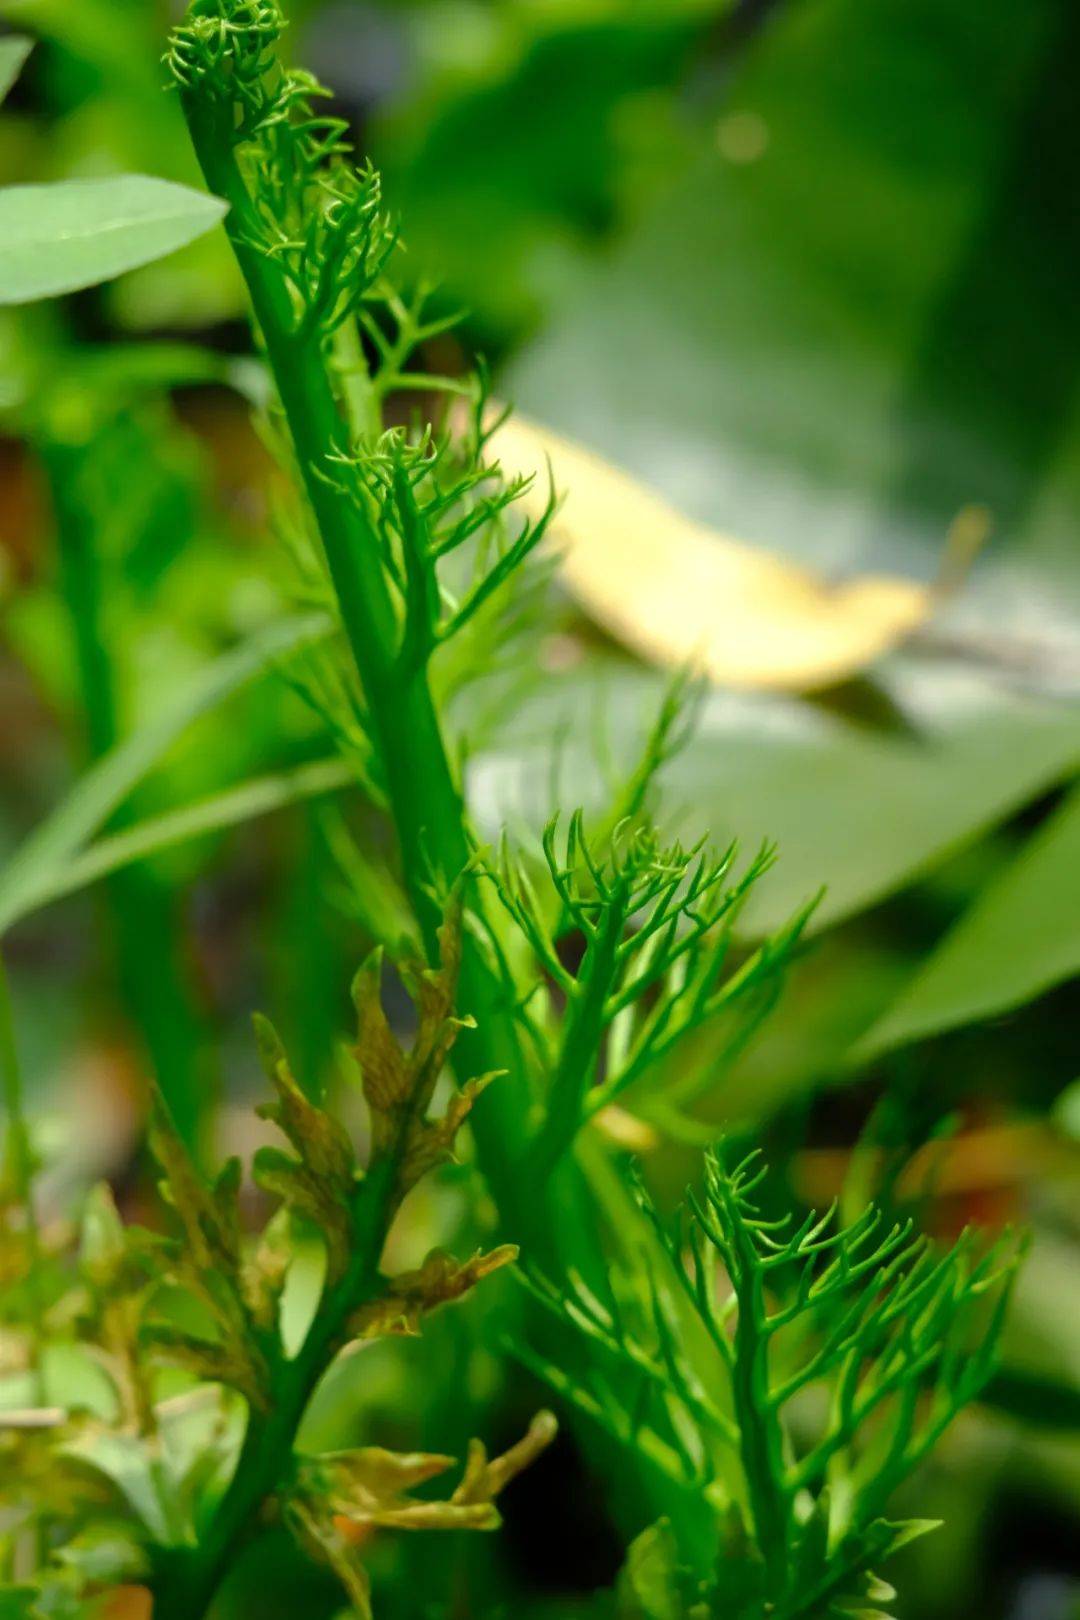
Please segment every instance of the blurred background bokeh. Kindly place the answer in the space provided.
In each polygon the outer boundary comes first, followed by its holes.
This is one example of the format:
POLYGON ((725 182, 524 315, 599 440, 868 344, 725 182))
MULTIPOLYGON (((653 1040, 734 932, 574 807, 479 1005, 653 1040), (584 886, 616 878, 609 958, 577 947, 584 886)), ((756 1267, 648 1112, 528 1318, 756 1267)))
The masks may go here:
MULTIPOLYGON (((900 645, 850 657, 840 678, 718 682, 665 784, 666 813, 745 840, 776 839, 781 857, 744 925, 749 939, 825 885, 808 950, 758 1041, 716 1079, 682 1142, 644 1143, 655 1186, 670 1197, 693 1171, 698 1139, 722 1122, 758 1125, 797 1198, 828 1200, 844 1181, 856 1143, 897 1198, 916 1198, 934 1228, 1021 1220, 1035 1232, 991 1401, 957 1426, 918 1488, 918 1512, 947 1526, 906 1555, 904 1615, 921 1620, 1074 1620, 1080 1613, 1080 1160, 1080 589, 1079 8, 1069 0, 740 0, 287 0, 291 53, 329 82, 401 221, 410 276, 438 281, 437 301, 464 319, 432 344, 432 370, 486 355, 503 396, 654 488, 684 515, 832 585, 881 574, 927 587, 927 613, 900 645)), ((220 231, 171 258, 65 302, 0 313, 0 854, 5 861, 92 761, 193 691, 205 662, 272 615, 285 587, 267 496, 274 476, 239 387, 250 345, 239 284, 220 231)), ((147 1185, 139 1144, 148 1071, 156 1073, 193 1141, 246 1150, 257 1071, 248 1015, 270 1006, 304 1073, 333 1073, 351 973, 366 943, 335 848, 336 803, 316 799, 192 839, 13 920, 5 943, 48 1198, 57 1209, 86 1181, 107 1174, 136 1209, 147 1185)), ((0 17, 40 42, 0 116, 0 179, 32 180, 133 170, 198 183, 179 113, 158 63, 171 8, 154 0, 0 0, 0 17)), ((588 802, 605 760, 630 757, 661 675, 560 594, 537 680, 503 677, 469 768, 483 822, 535 829, 549 805, 554 734, 563 796, 588 802)), ((493 1566, 492 1613, 589 1614, 619 1555, 588 1460, 568 1441, 518 1489, 501 1547, 423 1550, 408 1614, 438 1602, 461 1559, 493 1566)), ((508 1434, 535 1394, 485 1337, 481 1307, 329 1387, 312 1421, 341 1445, 360 1433, 451 1450, 495 1404, 508 1434)), ((271 670, 216 703, 192 696, 191 720, 108 829, 111 834, 327 753, 313 716, 271 670)), ((271 1615, 333 1611, 283 1549, 271 1615)), ((419 1252, 457 1218, 453 1176, 413 1213, 419 1252)), ((716 603, 716 636, 747 611, 737 596, 716 603)))

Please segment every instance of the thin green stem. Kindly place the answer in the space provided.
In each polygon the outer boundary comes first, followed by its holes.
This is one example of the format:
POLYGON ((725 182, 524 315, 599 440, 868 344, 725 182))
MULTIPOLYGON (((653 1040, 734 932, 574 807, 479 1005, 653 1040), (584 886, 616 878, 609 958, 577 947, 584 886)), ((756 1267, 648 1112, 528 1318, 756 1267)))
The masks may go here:
MULTIPOLYGON (((131 1009, 163 1093, 167 1096, 184 1140, 196 1151, 207 1119, 211 1087, 207 1084, 199 1015, 185 969, 176 909, 172 895, 148 866, 135 865, 109 875, 106 891, 114 957, 125 1004, 131 1009), (156 941, 154 953, 147 953, 147 939, 156 941)), ((47 428, 38 435, 38 449, 46 475, 56 524, 61 593, 68 610, 88 760, 94 764, 110 754, 119 740, 117 673, 110 647, 106 610, 109 581, 104 563, 102 529, 110 517, 94 474, 97 462, 113 453, 110 438, 117 422, 107 417, 93 431, 70 442, 47 428)), ((120 835, 134 818, 130 802, 113 812, 109 830, 120 835)))
MULTIPOLYGON (((195 149, 209 187, 231 204, 226 226, 251 299, 333 583, 348 644, 365 693, 401 853, 402 872, 430 957, 436 960, 441 907, 437 896, 466 870, 470 859, 464 801, 453 773, 432 696, 426 665, 402 670, 399 654, 400 629, 387 585, 380 540, 365 513, 331 478, 336 456, 347 458, 352 449, 349 425, 339 405, 332 374, 335 362, 318 336, 297 331, 291 293, 278 262, 254 246, 258 230, 249 193, 233 148, 232 129, 222 126, 217 106, 193 92, 181 95, 195 149)), ((504 1071, 499 1083, 488 1090, 474 1112, 474 1127, 483 1166, 508 1230, 539 1230, 515 1170, 524 1151, 523 1124, 529 1114, 517 1036, 504 992, 471 937, 466 940, 460 980, 461 1005, 477 1022, 459 1041, 458 1058, 474 1073, 504 1071)), ((474 887, 472 905, 483 905, 474 887)))
POLYGON ((790 1530, 790 1501, 784 1489, 784 1454, 782 1429, 770 1395, 769 1351, 763 1271, 752 1239, 740 1219, 731 1220, 733 1251, 732 1283, 738 1302, 731 1371, 735 1409, 738 1413, 742 1461, 755 1537, 765 1562, 770 1590, 774 1595, 784 1590, 788 1574, 790 1530))
POLYGON ((2 1080, 4 1103, 8 1118, 7 1151, 15 1195, 32 1216, 32 1182, 33 1164, 28 1130, 25 1118, 22 1079, 14 1028, 14 1018, 6 969, 0 954, 0 1076, 2 1080))
POLYGON ((44 1390, 41 1385, 40 1354, 43 1343, 43 1311, 37 1283, 41 1253, 41 1239, 34 1198, 34 1165, 32 1145, 25 1113, 21 1066, 19 1061, 12 1004, 6 969, 0 953, 0 1081, 7 1116, 6 1159, 14 1194, 23 1211, 26 1224, 29 1299, 32 1316, 32 1352, 38 1401, 44 1403, 44 1390))
POLYGON ((166 1549, 161 1555, 155 1589, 155 1620, 198 1620, 208 1609, 239 1546, 255 1526, 266 1502, 291 1470, 296 1436, 309 1400, 337 1350, 350 1314, 385 1287, 378 1265, 395 1211, 394 1166, 391 1162, 366 1177, 360 1184, 355 1204, 353 1258, 346 1273, 322 1302, 302 1349, 292 1361, 285 1359, 277 1342, 263 1346, 271 1361, 274 1381, 273 1400, 265 1413, 252 1410, 233 1477, 206 1533, 195 1548, 166 1549))
POLYGON ((617 963, 617 955, 625 925, 624 907, 614 903, 604 909, 597 934, 588 947, 578 978, 579 994, 569 999, 564 1021, 560 1054, 552 1081, 546 1115, 530 1156, 530 1176, 540 1186, 574 1141, 582 1122, 590 1084, 595 1080, 606 1023, 606 1005, 617 963))

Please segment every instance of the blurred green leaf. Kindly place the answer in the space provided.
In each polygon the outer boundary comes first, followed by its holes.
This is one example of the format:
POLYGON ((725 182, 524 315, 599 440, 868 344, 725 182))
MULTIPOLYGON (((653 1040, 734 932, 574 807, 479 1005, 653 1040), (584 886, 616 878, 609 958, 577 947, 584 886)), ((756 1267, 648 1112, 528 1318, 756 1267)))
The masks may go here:
POLYGON ((16 35, 0 39, 0 103, 4 100, 18 77, 33 47, 33 41, 23 36, 16 35))
MULTIPOLYGON (((888 694, 906 727, 886 734, 790 698, 715 692, 705 701, 693 739, 666 767, 661 782, 668 814, 689 832, 707 826, 718 840, 769 838, 779 845, 779 862, 749 900, 740 928, 754 936, 776 927, 826 881, 826 893, 809 926, 819 931, 896 892, 1076 770, 1080 757, 1075 712, 1065 704, 1044 703, 946 666, 925 667, 896 660, 889 667, 888 694)), ((595 670, 546 681, 544 690, 518 706, 501 744, 473 762, 473 800, 489 835, 505 820, 534 830, 558 803, 600 804, 603 786, 596 763, 607 753, 614 773, 631 764, 647 718, 661 700, 662 679, 621 667, 614 677, 595 670), (551 732, 561 739, 555 768, 551 762, 551 732)))
POLYGON ((0 16, 31 28, 89 62, 121 86, 137 82, 146 93, 155 88, 160 95, 161 84, 150 43, 157 25, 151 9, 137 0, 82 0, 74 7, 65 0, 0 0, 0 16))
POLYGON ((861 1061, 888 1049, 1016 1008, 1080 971, 1080 792, 1074 792, 984 893, 966 911, 892 1005, 859 1042, 852 1056, 861 1061))
POLYGON ((38 1594, 37 1588, 28 1586, 0 1588, 0 1620, 33 1620, 38 1594))
POLYGON ((680 1587, 678 1546, 668 1521, 661 1521, 640 1534, 630 1545, 618 1585, 617 1610, 620 1620, 683 1620, 685 1608, 680 1587))
POLYGON ((453 29, 431 19, 440 15, 417 7, 410 18, 415 87, 376 122, 372 135, 375 156, 405 221, 411 259, 440 280, 491 338, 517 337, 567 281, 571 283, 599 239, 665 184, 693 151, 674 91, 684 76, 692 47, 728 8, 721 0, 649 0, 628 7, 620 0, 583 0, 544 7, 505 0, 497 6, 458 6, 453 29))
POLYGON ((149 856, 213 832, 244 824, 285 806, 336 792, 355 781, 355 773, 344 760, 327 759, 257 778, 192 804, 138 822, 93 844, 69 863, 53 872, 51 881, 24 897, 19 915, 82 889, 149 856))
POLYGON ((1045 1224, 1036 1230, 1035 1239, 1019 1278, 1003 1341, 996 1404, 1033 1424, 1047 1419, 1052 1390, 1056 1390, 1061 1428, 1072 1431, 1080 1395, 1080 1282, 1075 1261, 1075 1246, 1069 1237, 1045 1224))
POLYGON ((192 1540, 193 1532, 189 1506, 182 1501, 176 1482, 165 1465, 156 1460, 140 1436, 102 1429, 89 1429, 65 1445, 64 1451, 114 1482, 157 1543, 163 1546, 179 1545, 192 1540))
POLYGON ((1080 1142, 1080 1079, 1071 1082, 1058 1097, 1053 1108, 1053 1118, 1060 1131, 1067 1137, 1080 1142))
POLYGON ((1070 64, 1080 49, 1080 12, 1065 0, 1044 0, 993 20, 964 0, 809 1, 778 9, 732 76, 714 126, 715 142, 619 247, 569 294, 562 314, 512 371, 507 392, 531 414, 650 480, 682 510, 742 539, 802 558, 835 577, 877 568, 933 578, 950 523, 971 502, 989 507, 994 537, 965 588, 928 635, 976 665, 1020 668, 1039 686, 1075 689, 1080 671, 1080 585, 1073 517, 1080 480, 1077 270, 1080 263, 1080 213, 1067 207, 1080 115, 1070 64))
POLYGON ((1075 1385, 1025 1371, 1002 1366, 979 1397, 984 1404, 1030 1425, 1057 1433, 1080 1430, 1080 1389, 1075 1385))
POLYGON ((51 185, 12 186, 0 191, 0 304, 24 303, 94 285, 175 251, 211 229, 224 215, 225 205, 217 198, 162 180, 140 175, 124 175, 104 179, 57 182, 51 185))
POLYGON ((180 733, 200 715, 212 709, 265 668, 297 647, 328 633, 328 622, 322 614, 305 614, 269 625, 201 670, 157 718, 130 735, 86 772, 56 809, 17 850, 0 875, 0 933, 57 882, 57 875, 99 829, 140 780, 157 764, 180 733))

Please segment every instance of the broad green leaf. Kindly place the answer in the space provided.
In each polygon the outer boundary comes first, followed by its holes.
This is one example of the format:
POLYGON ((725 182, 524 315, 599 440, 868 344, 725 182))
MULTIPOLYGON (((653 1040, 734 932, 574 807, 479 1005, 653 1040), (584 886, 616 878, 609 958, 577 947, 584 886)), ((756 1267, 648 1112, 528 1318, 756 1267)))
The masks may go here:
POLYGON ((885 1050, 1012 1010, 1080 972, 1080 790, 1073 793, 989 888, 965 912, 894 1003, 857 1046, 853 1057, 861 1061, 885 1050))
POLYGON ((33 47, 33 41, 25 36, 14 35, 0 39, 0 104, 4 100, 18 77, 33 47))
POLYGON ((277 659, 328 633, 329 623, 322 614, 304 614, 271 625, 223 655, 198 674, 155 721, 140 728, 88 770, 48 819, 29 836, 0 873, 0 934, 37 901, 34 896, 52 891, 60 874, 140 780, 157 764, 180 733, 200 715, 212 709, 277 659))
POLYGON ((1080 481, 1079 307, 1075 296, 1080 240, 1076 211, 1062 205, 1080 132, 1080 108, 1070 67, 1078 50, 1076 8, 1039 0, 992 28, 974 0, 808 0, 780 8, 730 77, 708 148, 608 257, 568 292, 562 313, 512 371, 505 391, 526 411, 650 483, 687 517, 812 566, 840 584, 863 572, 901 572, 925 584, 936 576, 945 535, 961 507, 987 506, 993 530, 966 586, 930 633, 976 663, 1018 666, 1046 686, 1076 685, 1080 648, 1080 581, 1073 518, 1080 481))
MULTIPOLYGON (((896 892, 1080 767, 1080 743, 1073 709, 997 688, 955 668, 896 660, 889 665, 887 691, 906 726, 885 734, 790 698, 766 694, 714 693, 704 705, 695 735, 664 770, 660 785, 664 807, 683 832, 709 830, 721 844, 736 836, 749 848, 764 836, 779 845, 779 860, 749 901, 741 923, 753 935, 776 927, 825 883, 826 892, 809 925, 819 931, 896 892)), ((623 673, 607 679, 595 668, 560 681, 550 676, 542 691, 518 707, 502 742, 472 762, 472 799, 486 835, 493 836, 505 819, 524 831, 537 829, 559 803, 580 802, 598 814, 606 796, 596 760, 609 751, 615 772, 629 768, 665 684, 656 676, 623 673), (550 738, 561 737, 558 769, 553 772, 550 738)))
POLYGON ((166 181, 137 174, 98 179, 62 181, 47 185, 12 186, 0 191, 0 304, 22 303, 86 288, 169 254, 210 230, 223 216, 227 208, 218 198, 166 181))
MULTIPOLYGON (((187 133, 178 97, 164 93, 160 58, 167 19, 158 5, 133 0, 0 0, 0 17, 51 44, 52 80, 92 87, 92 91, 51 97, 48 133, 49 173, 55 179, 87 174, 87 153, 92 151, 94 173, 145 173, 200 189, 202 181, 187 133)), ((223 233, 212 232, 167 258, 138 267, 110 287, 105 299, 118 326, 132 331, 195 330, 242 314, 242 281, 223 233)))
MULTIPOLYGON (((1080 250, 1074 217, 1060 207, 1060 169, 1041 170, 1033 153, 1073 150, 1078 106, 1068 70, 1076 12, 1038 0, 1008 29, 982 29, 972 0, 808 1, 779 11, 732 75, 707 150, 566 297, 562 313, 512 371, 504 391, 527 411, 644 480, 686 517, 813 567, 841 586, 865 572, 895 572, 929 585, 957 510, 971 502, 989 505, 996 530, 961 591, 919 635, 923 648, 944 647, 947 658, 891 658, 874 671, 910 729, 883 733, 792 702, 719 695, 707 705, 702 734, 668 770, 669 805, 708 822, 717 836, 775 837, 781 859, 745 917, 755 930, 770 926, 824 882, 828 890, 812 926, 835 922, 903 887, 1077 769, 1074 713, 1007 684, 1004 665, 1038 691, 1069 692, 1080 668, 1080 583, 1072 515, 1080 482, 1075 275, 1080 250), (930 61, 941 66, 931 93, 924 83, 930 61), (974 74, 983 90, 977 99, 961 91, 974 74)), ((592 749, 580 737, 580 712, 568 711, 563 796, 592 749)), ((528 792, 549 801, 537 751, 528 792)))

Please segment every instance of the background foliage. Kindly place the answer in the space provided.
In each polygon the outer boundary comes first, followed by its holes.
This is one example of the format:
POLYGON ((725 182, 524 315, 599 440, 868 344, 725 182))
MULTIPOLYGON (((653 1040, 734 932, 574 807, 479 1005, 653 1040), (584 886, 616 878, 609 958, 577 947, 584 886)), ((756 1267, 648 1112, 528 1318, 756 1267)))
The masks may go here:
MULTIPOLYGON (((676 1119, 635 1118, 647 1179, 662 1204, 696 1173, 699 1144, 720 1129, 762 1132, 783 1182, 801 1202, 880 1189, 945 1235, 971 1218, 1026 1221, 1034 1232, 990 1402, 955 1431, 918 1486, 918 1512, 948 1526, 905 1552, 905 1614, 1064 1620, 1076 1611, 1080 1288, 1075 1264, 1080 842, 1077 346, 1075 8, 1056 0, 1024 8, 801 0, 722 7, 702 1, 534 0, 415 5, 294 2, 289 52, 331 81, 404 222, 409 278, 436 277, 435 315, 467 307, 463 325, 427 339, 425 369, 459 372, 475 347, 490 356, 500 393, 663 493, 681 513, 835 579, 877 571, 933 581, 959 514, 984 511, 990 538, 913 637, 824 691, 714 689, 663 779, 663 808, 682 834, 776 840, 781 857, 738 917, 739 944, 751 948, 826 885, 777 1012, 704 1092, 687 1087, 676 1119)), ((272 1007, 299 1073, 332 1081, 348 984, 384 894, 358 906, 345 825, 370 832, 333 789, 324 724, 275 673, 275 659, 306 624, 267 631, 285 593, 269 463, 247 422, 243 291, 220 231, 63 302, 1 311, 3 708, 0 915, 49 1209, 104 1174, 133 1214, 144 1205, 143 1076, 155 1072, 191 1142, 248 1149, 257 1066, 246 1031, 253 1005, 272 1007), (87 887, 125 840, 161 816, 154 855, 87 887), (82 774, 128 737, 102 776, 82 774), (81 779, 59 822, 45 815, 81 779)), ((168 8, 137 0, 1 0, 0 16, 39 41, 0 114, 0 173, 6 182, 45 184, 135 171, 191 187, 199 180, 176 99, 160 92, 168 8)), ((457 697, 479 742, 468 771, 483 823, 538 843, 555 797, 592 808, 635 756, 665 683, 566 599, 541 639, 540 678, 513 663, 457 697)), ((517 1612, 592 1613, 621 1556, 589 1455, 568 1438, 515 1487, 498 1547, 453 1538, 412 1563, 399 1613, 421 1612, 459 1584, 517 1612)), ((477 1429, 513 1437, 539 1394, 498 1343, 482 1298, 358 1379, 342 1368, 310 1416, 314 1447, 368 1439, 455 1451, 477 1429)), ((468 1218, 454 1171, 414 1197, 406 1259, 468 1218)), ((281 1542, 272 1546, 281 1611, 332 1602, 281 1542)), ((374 1555, 394 1613, 393 1548, 374 1555)), ((708 1029, 695 1034, 695 1071, 715 1056, 708 1029)))

